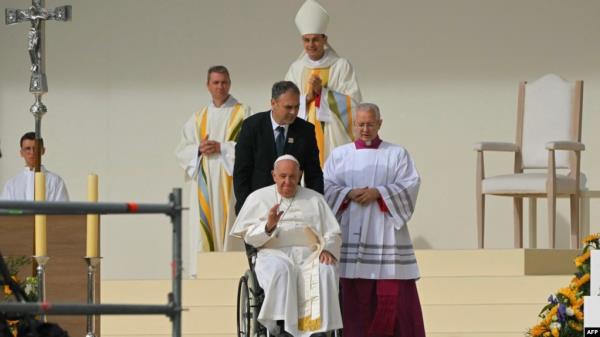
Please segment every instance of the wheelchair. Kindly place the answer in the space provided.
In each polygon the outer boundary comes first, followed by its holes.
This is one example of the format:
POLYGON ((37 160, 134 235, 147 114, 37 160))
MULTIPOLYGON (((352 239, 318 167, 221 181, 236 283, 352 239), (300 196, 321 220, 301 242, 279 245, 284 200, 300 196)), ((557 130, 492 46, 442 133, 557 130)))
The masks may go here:
MULTIPOLYGON (((249 268, 239 280, 237 292, 237 337, 284 337, 291 336, 286 331, 277 336, 271 335, 266 328, 258 322, 258 316, 264 300, 264 291, 260 286, 254 268, 257 258, 258 250, 254 247, 245 243, 245 247, 249 268)), ((342 337, 342 329, 339 330, 316 334, 320 336, 337 337, 342 337)))

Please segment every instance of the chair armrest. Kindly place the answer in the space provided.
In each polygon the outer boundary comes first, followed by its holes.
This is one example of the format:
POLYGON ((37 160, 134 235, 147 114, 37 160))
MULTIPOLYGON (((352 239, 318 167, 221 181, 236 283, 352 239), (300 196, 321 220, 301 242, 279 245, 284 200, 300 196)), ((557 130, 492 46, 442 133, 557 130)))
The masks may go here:
POLYGON ((519 148, 516 144, 512 143, 504 142, 482 142, 474 144, 473 150, 477 151, 493 151, 514 152, 519 152, 519 148))
POLYGON ((546 149, 551 150, 562 150, 581 151, 585 150, 585 146, 583 143, 570 141, 554 141, 546 143, 546 149))

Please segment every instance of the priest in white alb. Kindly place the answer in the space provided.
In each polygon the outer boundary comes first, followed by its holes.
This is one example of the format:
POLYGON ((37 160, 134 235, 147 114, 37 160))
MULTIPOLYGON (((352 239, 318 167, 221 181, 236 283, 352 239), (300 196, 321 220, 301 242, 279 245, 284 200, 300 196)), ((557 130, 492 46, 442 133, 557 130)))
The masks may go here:
POLYGON ((272 173, 275 184, 258 190, 249 195, 242 208, 230 234, 243 238, 247 244, 258 248, 255 270, 259 284, 265 290, 265 297, 257 320, 276 336, 284 330, 295 337, 307 337, 313 334, 340 329, 342 325, 338 296, 337 262, 339 258, 341 241, 339 225, 322 195, 309 189, 299 186, 301 174, 298 161, 292 155, 283 155, 276 159, 272 173))
POLYGON ((229 93, 231 85, 230 74, 225 66, 214 66, 208 69, 206 85, 212 99, 210 103, 192 115, 184 125, 180 142, 175 152, 180 165, 183 169, 187 180, 191 181, 189 208, 190 244, 189 270, 192 277, 196 275, 197 252, 215 251, 242 250, 243 246, 241 241, 227 235, 235 219, 232 177, 235 155, 235 144, 242 122, 250 113, 249 107, 239 102, 229 93))
POLYGON ((330 153, 337 146, 353 141, 352 122, 354 106, 362 100, 357 78, 352 66, 348 60, 339 56, 328 42, 328 38, 325 34, 329 20, 329 16, 326 10, 315 0, 307 0, 298 11, 295 20, 296 25, 302 37, 303 51, 299 57, 290 67, 284 79, 294 82, 301 89, 300 107, 298 117, 305 119, 315 125, 315 131, 320 154, 321 167, 330 153))
POLYGON ((360 103, 356 110, 355 129, 358 138, 354 143, 343 145, 333 151, 327 161, 324 170, 325 198, 340 221, 343 241, 340 265, 340 275, 342 291, 344 337, 361 337, 370 336, 425 337, 421 307, 415 282, 420 276, 416 258, 407 224, 414 212, 421 179, 409 154, 404 148, 381 140, 378 135, 382 122, 379 109, 374 103, 360 103))
MULTIPOLYGON (((34 200, 34 188, 35 174, 34 170, 35 162, 35 149, 36 145, 34 132, 27 132, 20 138, 20 154, 25 162, 25 168, 17 175, 7 181, 0 195, 0 200, 17 200, 21 201, 25 200, 30 201, 34 200)), ((45 201, 69 201, 69 197, 66 185, 63 179, 58 175, 48 170, 41 164, 41 171, 45 176, 45 201)), ((44 155, 45 149, 43 139, 40 139, 41 149, 41 155, 44 155)))

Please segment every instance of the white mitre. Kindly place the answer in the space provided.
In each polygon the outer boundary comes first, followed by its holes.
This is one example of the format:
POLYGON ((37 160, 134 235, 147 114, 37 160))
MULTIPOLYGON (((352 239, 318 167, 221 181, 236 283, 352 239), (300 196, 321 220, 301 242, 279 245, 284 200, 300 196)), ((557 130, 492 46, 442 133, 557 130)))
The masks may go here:
POLYGON ((325 34, 329 21, 329 16, 326 10, 315 0, 306 0, 297 13, 295 20, 296 25, 301 35, 312 34, 325 34))

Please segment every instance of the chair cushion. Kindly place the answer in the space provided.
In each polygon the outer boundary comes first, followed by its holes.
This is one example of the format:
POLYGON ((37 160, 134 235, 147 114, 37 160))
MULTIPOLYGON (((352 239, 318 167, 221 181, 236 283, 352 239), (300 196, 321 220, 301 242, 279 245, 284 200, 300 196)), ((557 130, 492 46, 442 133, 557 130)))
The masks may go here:
MULTIPOLYGON (((522 173, 518 174, 501 175, 485 178, 482 182, 482 192, 486 194, 531 194, 546 193, 546 184, 547 174, 543 173, 522 173)), ((562 175, 556 174, 556 194, 571 194, 575 192, 575 179, 562 175)))

